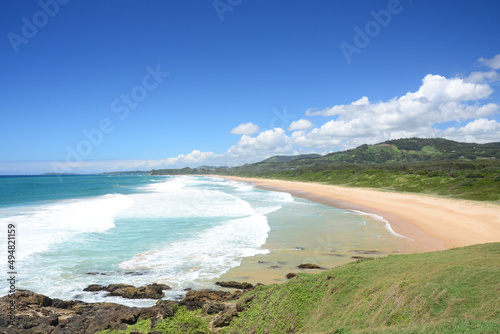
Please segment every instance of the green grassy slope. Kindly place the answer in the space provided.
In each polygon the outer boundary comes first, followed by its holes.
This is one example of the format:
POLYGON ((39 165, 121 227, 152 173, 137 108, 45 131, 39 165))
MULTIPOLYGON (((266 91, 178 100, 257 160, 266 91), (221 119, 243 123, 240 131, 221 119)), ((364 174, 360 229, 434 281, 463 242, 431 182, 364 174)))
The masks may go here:
POLYGON ((375 166, 371 167, 363 166, 343 166, 335 168, 327 168, 321 167, 311 168, 307 167, 291 170, 257 172, 253 171, 242 171, 231 175, 280 179, 295 181, 317 182, 327 184, 346 186, 375 188, 384 190, 405 192, 422 193, 462 199, 489 201, 500 201, 500 162, 496 164, 484 164, 463 162, 451 165, 444 163, 427 163, 423 165, 402 166, 398 165, 375 166))
POLYGON ((250 308, 233 321, 224 333, 287 333, 291 332, 312 333, 461 333, 469 332, 482 333, 497 333, 500 326, 500 242, 431 253, 408 255, 395 255, 376 260, 353 263, 335 268, 320 275, 302 274, 285 284, 262 287, 251 293, 256 294, 250 308))
MULTIPOLYGON (((301 274, 287 282, 280 285, 261 286, 246 294, 241 298, 254 298, 246 304, 248 308, 234 317, 229 326, 221 329, 221 333, 277 333, 426 333, 497 333, 500 326, 500 243, 491 243, 437 252, 408 255, 392 255, 374 260, 363 260, 328 270, 321 274, 301 274)), ((144 334, 154 330, 164 333, 208 333, 211 316, 202 314, 201 310, 189 311, 180 306, 173 317, 166 318, 152 329, 148 320, 130 327, 127 332, 136 331, 144 334)))

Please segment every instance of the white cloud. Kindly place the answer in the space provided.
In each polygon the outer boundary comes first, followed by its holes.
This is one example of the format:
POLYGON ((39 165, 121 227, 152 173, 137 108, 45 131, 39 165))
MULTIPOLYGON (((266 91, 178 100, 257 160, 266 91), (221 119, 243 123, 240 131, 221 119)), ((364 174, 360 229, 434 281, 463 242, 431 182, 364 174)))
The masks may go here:
POLYGON ((500 80, 500 75, 495 71, 491 71, 487 72, 473 72, 466 78, 463 80, 466 82, 476 83, 491 82, 500 80))
POLYGON ((496 75, 488 72, 483 73, 477 72, 467 80, 459 78, 449 79, 439 75, 426 75, 418 91, 414 92, 409 92, 403 96, 380 102, 373 103, 365 96, 347 105, 337 105, 320 111, 309 109, 305 114, 309 116, 337 116, 335 120, 330 120, 321 126, 314 128, 307 132, 297 131, 292 134, 294 144, 307 147, 313 147, 329 149, 340 144, 341 148, 352 147, 360 143, 373 143, 389 139, 416 136, 430 137, 439 134, 433 128, 436 124, 454 121, 464 121, 492 116, 499 112, 499 105, 492 103, 482 104, 478 101, 488 98, 493 91, 491 87, 482 81, 496 79, 496 75))
POLYGON ((198 150, 193 150, 192 152, 186 155, 182 154, 175 157, 169 158, 165 160, 159 160, 163 163, 167 165, 173 165, 184 164, 189 165, 194 164, 221 156, 212 152, 202 152, 198 150))
POLYGON ((481 118, 470 122, 464 126, 459 128, 454 128, 452 127, 440 132, 441 136, 458 141, 465 142, 495 142, 499 140, 500 127, 500 123, 495 120, 490 120, 483 118, 481 118))
POLYGON ((293 121, 288 128, 288 130, 293 131, 299 130, 300 131, 307 130, 311 129, 314 125, 309 120, 303 119, 299 119, 301 120, 293 121))
MULTIPOLYGON (((355 147, 365 143, 371 144, 391 139, 410 137, 440 137, 461 141, 481 143, 499 141, 500 123, 494 119, 500 112, 500 106, 495 103, 487 102, 493 91, 489 83, 500 79, 500 75, 494 70, 485 72, 474 72, 465 78, 448 78, 438 75, 426 75, 417 91, 385 101, 371 102, 366 95, 349 104, 333 106, 322 110, 310 109, 305 112, 306 116, 334 117, 317 126, 306 118, 293 121, 287 129, 293 132, 288 136, 283 129, 278 127, 259 133, 260 127, 252 123, 244 123, 232 129, 231 133, 241 135, 239 141, 224 153, 202 152, 198 150, 161 160, 131 160, 64 162, 36 162, 30 173, 57 172, 90 173, 106 171, 145 170, 168 168, 196 167, 200 165, 231 166, 259 161, 275 155, 289 155, 302 153, 325 152, 355 147), (454 122, 461 126, 442 128, 449 122, 454 122)), ((25 163, 0 163, 0 173, 12 174, 19 170, 28 170, 25 163)), ((500 67, 500 54, 491 59, 482 58, 478 61, 494 68, 500 67)))
POLYGON ((479 58, 477 62, 484 65, 496 70, 500 69, 500 54, 498 54, 493 57, 494 58, 489 59, 481 57, 482 58, 479 58))
POLYGON ((251 135, 257 133, 260 129, 260 127, 250 122, 251 123, 244 123, 234 128, 230 131, 231 134, 244 135, 251 135))
POLYGON ((225 154, 226 157, 233 159, 255 161, 261 160, 273 155, 280 154, 293 154, 294 151, 291 139, 285 134, 285 130, 279 128, 275 128, 261 133, 255 137, 244 135, 240 138, 239 142, 230 148, 225 154))

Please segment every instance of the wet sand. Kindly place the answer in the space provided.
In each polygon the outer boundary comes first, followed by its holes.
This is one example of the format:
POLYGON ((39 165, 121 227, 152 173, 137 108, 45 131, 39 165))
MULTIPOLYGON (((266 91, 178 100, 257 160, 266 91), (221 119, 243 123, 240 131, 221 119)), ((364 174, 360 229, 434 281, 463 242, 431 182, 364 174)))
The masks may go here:
POLYGON ((344 251, 339 254, 333 250, 306 249, 302 251, 291 250, 271 250, 271 254, 263 255, 244 259, 240 267, 234 269, 224 275, 220 280, 246 280, 253 283, 260 282, 267 284, 285 281, 284 275, 288 272, 316 272, 320 270, 302 270, 296 268, 297 261, 310 259, 328 268, 356 260, 351 256, 376 257, 394 253, 410 253, 432 251, 483 243, 500 241, 500 204, 451 199, 425 195, 380 191, 371 189, 343 187, 313 183, 251 178, 231 177, 223 176, 227 179, 251 184, 261 189, 287 192, 296 197, 303 198, 341 209, 356 210, 380 216, 389 222, 392 229, 397 233, 406 237, 411 241, 395 249, 380 247, 381 254, 362 255, 344 251))

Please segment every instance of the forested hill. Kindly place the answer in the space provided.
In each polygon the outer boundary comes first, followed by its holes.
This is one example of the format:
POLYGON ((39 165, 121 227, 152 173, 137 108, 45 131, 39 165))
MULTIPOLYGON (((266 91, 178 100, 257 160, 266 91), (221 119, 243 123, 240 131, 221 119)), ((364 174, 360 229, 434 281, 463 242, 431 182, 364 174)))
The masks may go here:
POLYGON ((258 177, 317 182, 340 185, 377 188, 389 190, 428 193, 466 199, 500 201, 500 142, 484 144, 464 143, 438 138, 429 139, 411 138, 392 140, 373 145, 362 145, 354 149, 322 155, 277 156, 255 163, 237 167, 208 167, 155 170, 151 171, 151 175, 210 174, 231 175, 249 177, 258 177))
POLYGON ((329 164, 336 162, 373 165, 383 163, 403 163, 425 161, 429 162, 436 161, 456 160, 460 161, 473 160, 488 160, 500 159, 500 142, 484 144, 462 143, 440 138, 428 139, 415 138, 405 139, 389 140, 379 144, 371 145, 364 144, 354 149, 338 152, 331 153, 324 156, 318 155, 304 155, 285 157, 279 155, 251 165, 263 165, 285 163, 299 166, 308 165, 329 164))

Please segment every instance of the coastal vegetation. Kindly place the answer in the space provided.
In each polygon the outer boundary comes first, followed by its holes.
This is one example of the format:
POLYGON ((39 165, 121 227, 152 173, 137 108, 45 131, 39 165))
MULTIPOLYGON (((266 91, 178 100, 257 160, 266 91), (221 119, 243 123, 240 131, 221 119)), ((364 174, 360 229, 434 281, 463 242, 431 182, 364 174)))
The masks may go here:
POLYGON ((479 144, 463 143, 438 138, 432 139, 411 138, 392 140, 373 145, 362 145, 354 149, 332 153, 322 156, 317 154, 293 156, 275 156, 260 162, 236 167, 213 167, 205 166, 193 168, 152 170, 150 175, 212 174, 303 181, 346 186, 375 188, 384 190, 430 194, 455 198, 485 201, 500 201, 500 143, 479 144))
POLYGON ((176 306, 174 313, 152 326, 150 318, 128 326, 128 330, 102 331, 98 334, 125 333, 208 333, 212 332, 231 333, 411 333, 496 333, 500 325, 500 296, 498 292, 500 272, 500 243, 490 243, 436 252, 406 255, 392 255, 382 258, 361 260, 325 271, 319 274, 299 274, 285 283, 278 285, 259 286, 229 304, 236 304, 231 314, 218 313, 208 314, 206 307, 189 310, 184 306, 176 306), (216 328, 213 321, 216 317, 225 319, 216 328))

